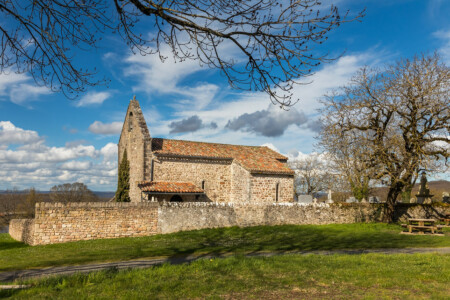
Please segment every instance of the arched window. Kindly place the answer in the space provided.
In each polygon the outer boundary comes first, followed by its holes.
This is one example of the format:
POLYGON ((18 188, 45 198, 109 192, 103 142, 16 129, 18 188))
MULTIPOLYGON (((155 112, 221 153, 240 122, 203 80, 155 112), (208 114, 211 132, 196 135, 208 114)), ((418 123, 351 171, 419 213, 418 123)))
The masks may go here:
POLYGON ((170 202, 183 202, 182 197, 179 195, 175 195, 171 197, 170 202))
POLYGON ((276 183, 276 196, 275 199, 277 203, 279 199, 279 183, 276 183))
POLYGON ((129 114, 128 121, 128 131, 132 131, 133 127, 132 119, 133 115, 131 111, 129 114))
POLYGON ((203 179, 201 186, 201 187, 204 191, 206 185, 206 181, 204 180, 203 179))

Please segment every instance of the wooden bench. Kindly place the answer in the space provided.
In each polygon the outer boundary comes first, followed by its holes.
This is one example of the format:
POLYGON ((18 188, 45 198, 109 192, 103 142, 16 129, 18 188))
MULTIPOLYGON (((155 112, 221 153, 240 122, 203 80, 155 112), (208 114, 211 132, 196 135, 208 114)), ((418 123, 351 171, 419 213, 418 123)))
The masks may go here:
MULTIPOLYGON (((408 226, 407 224, 408 232, 409 234, 413 234, 414 231, 418 231, 418 234, 425 234, 425 232, 431 232, 431 234, 434 234, 438 232, 438 227, 434 225, 436 221, 433 219, 408 219, 408 226)), ((440 231, 443 228, 439 228, 440 231)))
POLYGON ((437 227, 435 226, 426 226, 412 225, 408 225, 409 234, 410 233, 412 233, 415 228, 419 233, 420 234, 424 234, 425 231, 431 231, 432 235, 433 234, 437 231, 437 227))

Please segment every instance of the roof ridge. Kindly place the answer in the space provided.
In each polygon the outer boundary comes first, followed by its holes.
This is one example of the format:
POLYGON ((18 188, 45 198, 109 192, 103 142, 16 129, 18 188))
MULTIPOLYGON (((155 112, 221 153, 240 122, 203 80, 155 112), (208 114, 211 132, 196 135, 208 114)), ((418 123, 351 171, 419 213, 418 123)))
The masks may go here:
MULTIPOLYGON (((186 142, 197 143, 208 144, 223 145, 234 146, 245 147, 266 148, 270 148, 266 146, 254 146, 248 145, 232 144, 224 143, 208 142, 196 141, 188 140, 174 139, 157 137, 153 137, 153 139, 157 139, 168 140, 186 142)), ((277 153, 279 152, 273 151, 275 152, 277 153)), ((271 148, 272 152, 273 150, 271 148)))

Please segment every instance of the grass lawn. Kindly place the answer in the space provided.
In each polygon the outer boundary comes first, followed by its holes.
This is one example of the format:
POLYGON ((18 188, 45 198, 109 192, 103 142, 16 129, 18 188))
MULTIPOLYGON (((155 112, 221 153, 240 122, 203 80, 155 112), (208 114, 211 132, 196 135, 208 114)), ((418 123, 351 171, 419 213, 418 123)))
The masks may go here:
POLYGON ((312 299, 316 298, 325 299, 448 299, 450 292, 450 255, 424 254, 400 254, 394 255, 367 254, 363 255, 333 255, 329 256, 309 255, 290 255, 265 258, 253 258, 233 257, 224 259, 202 260, 183 265, 164 265, 142 270, 115 271, 111 270, 83 275, 79 274, 71 276, 29 280, 24 282, 32 285, 31 289, 15 291, 0 291, 0 297, 9 297, 20 299, 176 299, 215 299, 219 298, 232 299, 312 299))
POLYGON ((191 231, 137 238, 125 238, 84 241, 32 247, 12 240, 8 234, 0 234, 0 271, 14 270, 41 267, 66 265, 125 260, 149 257, 171 257, 192 254, 200 255, 207 254, 222 254, 229 253, 238 254, 269 251, 281 251, 348 249, 398 248, 415 247, 450 247, 450 230, 446 227, 445 236, 411 236, 398 234, 403 229, 399 226, 378 223, 362 224, 356 224, 306 225, 264 226, 241 228, 236 227, 191 231))

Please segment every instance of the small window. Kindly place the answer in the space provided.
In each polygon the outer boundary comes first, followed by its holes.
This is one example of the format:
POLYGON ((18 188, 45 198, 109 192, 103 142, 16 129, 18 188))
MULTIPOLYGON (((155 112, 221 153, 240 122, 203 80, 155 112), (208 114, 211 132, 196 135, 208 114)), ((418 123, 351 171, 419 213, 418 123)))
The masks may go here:
POLYGON ((276 202, 278 202, 279 196, 279 183, 276 183, 276 199, 275 197, 276 202))
POLYGON ((133 115, 131 111, 128 118, 128 130, 131 131, 132 131, 133 127, 132 119, 133 115))
POLYGON ((201 187, 204 191, 205 187, 205 180, 203 180, 201 186, 201 187))

